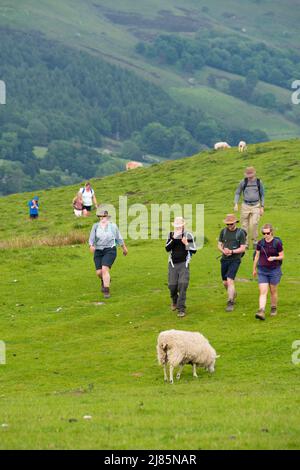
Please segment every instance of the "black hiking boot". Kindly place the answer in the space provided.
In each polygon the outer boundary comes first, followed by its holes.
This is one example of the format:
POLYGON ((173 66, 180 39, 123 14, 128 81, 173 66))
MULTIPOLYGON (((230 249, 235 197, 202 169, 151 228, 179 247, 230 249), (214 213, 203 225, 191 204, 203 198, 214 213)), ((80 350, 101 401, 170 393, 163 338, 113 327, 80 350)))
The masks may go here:
POLYGON ((264 309, 259 309, 255 316, 255 318, 259 319, 260 320, 265 320, 265 313, 264 309))
POLYGON ((277 315, 277 307, 275 306, 271 306, 271 309, 270 316, 273 317, 277 315))
POLYGON ((110 294, 109 287, 103 287, 103 290, 104 298, 108 299, 109 297, 110 299, 110 294))
POLYGON ((233 300, 229 300, 227 303, 227 305, 225 311, 228 312, 232 312, 234 309, 234 302, 233 300))
POLYGON ((183 311, 179 311, 177 314, 177 316, 181 318, 185 316, 187 314, 183 311))

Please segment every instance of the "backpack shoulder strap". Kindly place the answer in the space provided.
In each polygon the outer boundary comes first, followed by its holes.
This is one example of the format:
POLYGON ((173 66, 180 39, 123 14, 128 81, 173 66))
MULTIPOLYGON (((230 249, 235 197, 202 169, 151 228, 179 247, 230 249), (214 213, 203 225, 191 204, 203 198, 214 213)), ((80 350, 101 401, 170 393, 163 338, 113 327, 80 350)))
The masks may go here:
POLYGON ((279 243, 280 243, 282 244, 282 240, 278 237, 274 237, 273 240, 273 246, 278 252, 277 248, 279 243))
POLYGON ((241 241, 240 239, 243 234, 245 234, 245 233, 244 229, 243 229, 239 227, 237 229, 236 235, 236 239, 239 243, 241 241))
POLYGON ((244 192, 248 184, 248 179, 246 176, 244 179, 243 189, 243 193, 244 192))
POLYGON ((261 187, 261 182, 259 178, 257 178, 256 183, 257 181, 257 186, 259 193, 259 194, 261 200, 261 194, 262 196, 261 192, 262 194, 261 187))
POLYGON ((221 234, 221 238, 225 241, 223 242, 227 241, 225 240, 225 236, 227 229, 225 226, 222 230, 220 236, 221 234))

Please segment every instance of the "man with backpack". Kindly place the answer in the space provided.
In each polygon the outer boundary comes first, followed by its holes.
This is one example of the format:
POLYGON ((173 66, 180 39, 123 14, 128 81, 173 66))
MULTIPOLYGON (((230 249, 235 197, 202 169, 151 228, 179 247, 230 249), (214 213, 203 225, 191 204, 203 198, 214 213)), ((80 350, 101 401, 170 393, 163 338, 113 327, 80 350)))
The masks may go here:
POLYGON ((185 220, 181 217, 176 217, 173 224, 174 228, 174 232, 170 232, 165 247, 166 251, 170 253, 169 257, 168 276, 168 285, 172 302, 171 308, 173 311, 177 310, 177 317, 184 317, 186 313, 186 292, 188 287, 190 274, 189 271, 189 264, 192 256, 197 250, 192 233, 185 230, 185 220))
POLYGON ((241 193, 243 194, 243 202, 241 206, 241 222, 242 228, 247 232, 247 238, 246 245, 249 246, 250 240, 250 235, 252 235, 253 244, 253 248, 256 249, 258 233, 258 226, 260 217, 264 214, 264 187, 260 179, 256 177, 256 171, 254 167, 247 167, 245 173, 245 178, 240 183, 236 191, 234 201, 234 211, 238 211, 238 204, 241 193))
POLYGON ((224 286, 227 291, 228 297, 226 311, 230 312, 234 310, 235 299, 237 295, 236 293, 234 281, 241 262, 241 259, 245 252, 246 246, 246 234, 243 228, 237 228, 236 224, 239 222, 234 214, 228 214, 224 221, 226 227, 222 229, 219 237, 218 246, 219 251, 222 253, 221 262, 221 274, 224 286))
POLYGON ((82 195, 83 206, 82 215, 86 217, 90 214, 93 204, 93 202, 96 208, 98 206, 94 190, 92 188, 90 182, 86 182, 85 186, 81 188, 80 187, 80 192, 82 195))
POLYGON ((273 236, 273 228, 271 224, 265 224, 262 228, 263 239, 258 242, 253 267, 253 276, 258 275, 259 291, 260 291, 259 302, 259 309, 255 316, 258 320, 265 320, 265 310, 269 288, 270 288, 271 300, 271 309, 270 316, 272 317, 276 316, 277 312, 278 293, 277 292, 278 287, 282 275, 281 268, 282 261, 284 257, 283 244, 281 238, 273 236))

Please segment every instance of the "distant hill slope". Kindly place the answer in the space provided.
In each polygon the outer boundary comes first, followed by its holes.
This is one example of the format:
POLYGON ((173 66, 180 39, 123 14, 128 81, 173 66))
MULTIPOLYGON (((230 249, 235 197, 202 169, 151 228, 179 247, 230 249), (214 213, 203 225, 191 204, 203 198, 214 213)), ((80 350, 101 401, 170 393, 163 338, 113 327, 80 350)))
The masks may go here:
MULTIPOLYGON (((119 195, 127 196, 128 204, 141 203, 149 207, 151 203, 204 203, 207 221, 212 219, 219 225, 224 214, 233 210, 233 196, 238 183, 243 177, 245 166, 256 166, 258 174, 266 186, 266 218, 275 218, 276 224, 288 238, 293 237, 289 230, 293 223, 290 215, 298 210, 300 198, 298 189, 300 185, 299 158, 300 140, 291 140, 250 145, 247 153, 239 154, 236 147, 225 151, 209 151, 181 160, 152 165, 151 167, 114 175, 99 179, 93 179, 92 184, 99 202, 114 204, 118 209, 119 195), (218 213, 221 218, 219 222, 214 219, 218 213)), ((17 231, 18 236, 40 237, 67 234, 74 229, 84 233, 91 223, 90 219, 75 219, 70 205, 79 185, 48 190, 38 191, 41 206, 40 219, 37 224, 27 221, 27 210, 26 202, 33 195, 29 193, 12 195, 0 199, 0 204, 3 225, 0 234, 0 240, 8 240, 12 232, 17 231), (20 225, 20 218, 25 222, 20 225)), ((207 224, 208 233, 213 233, 215 229, 207 224)))
MULTIPOLYGON (((189 88, 188 75, 147 63, 133 50, 139 40, 152 40, 156 35, 164 33, 192 37, 198 30, 215 28, 221 33, 233 33, 257 41, 265 41, 267 45, 278 48, 297 51, 298 26, 300 15, 300 6, 298 2, 291 0, 284 2, 277 0, 270 2, 266 0, 232 0, 224 2, 220 0, 198 2, 187 0, 182 4, 175 0, 166 0, 163 4, 156 0, 137 2, 133 0, 117 0, 113 2, 105 0, 66 0, 62 2, 47 0, 41 3, 36 0, 32 0, 24 5, 16 0, 12 0, 9 5, 3 5, 0 9, 0 24, 7 25, 22 29, 39 30, 47 36, 74 47, 87 49, 91 54, 100 54, 107 59, 129 68, 162 86, 167 90, 171 86, 178 89, 178 100, 182 95, 182 88, 189 88)), ((299 114, 294 106, 291 116, 293 122, 274 111, 269 110, 270 124, 260 129, 270 132, 270 138, 283 138, 296 136, 300 133, 296 121, 299 114)), ((222 105, 226 107, 227 97, 218 94, 219 109, 213 109, 213 117, 222 121, 222 105)), ((196 107, 205 103, 206 90, 196 86, 197 98, 193 101, 196 107)), ((245 104, 246 118, 252 120, 257 112, 251 105, 245 104)), ((237 102, 232 102, 231 106, 239 114, 240 108, 237 102)), ((280 94, 269 88, 265 92, 274 93, 275 98, 280 99, 280 94)), ((291 104, 288 96, 285 104, 291 104)))

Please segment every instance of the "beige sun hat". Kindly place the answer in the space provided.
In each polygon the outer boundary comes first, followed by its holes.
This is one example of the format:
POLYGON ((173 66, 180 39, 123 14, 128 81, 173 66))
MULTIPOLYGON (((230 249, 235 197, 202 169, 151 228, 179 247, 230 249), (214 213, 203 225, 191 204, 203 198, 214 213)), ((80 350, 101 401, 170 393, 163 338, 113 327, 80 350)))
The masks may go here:
POLYGON ((185 221, 183 217, 176 217, 173 223, 172 224, 175 228, 179 228, 184 226, 185 225, 185 221))
POLYGON ((100 205, 99 207, 98 205, 96 212, 96 216, 99 217, 107 216, 109 218, 110 216, 108 211, 106 207, 100 205))
POLYGON ((226 218, 222 221, 226 224, 231 224, 238 223, 239 221, 234 214, 227 214, 226 218))
POLYGON ((245 171, 245 176, 248 177, 255 176, 256 174, 256 169, 252 166, 248 167, 247 167, 245 171))

